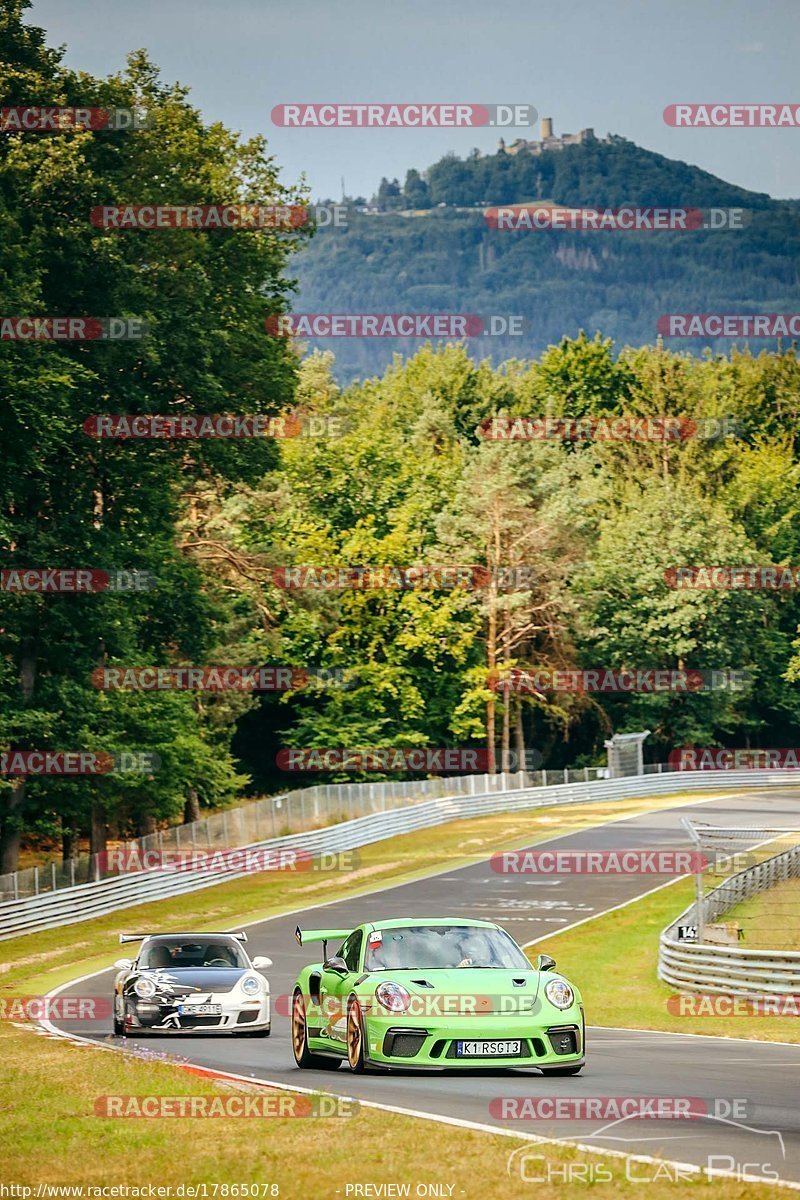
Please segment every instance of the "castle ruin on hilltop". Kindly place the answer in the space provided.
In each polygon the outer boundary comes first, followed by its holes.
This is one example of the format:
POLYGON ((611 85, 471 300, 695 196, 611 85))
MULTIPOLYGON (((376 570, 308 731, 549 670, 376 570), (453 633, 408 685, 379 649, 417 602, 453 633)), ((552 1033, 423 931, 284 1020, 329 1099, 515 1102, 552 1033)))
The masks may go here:
POLYGON ((542 117, 540 126, 541 140, 527 140, 523 138, 517 138, 507 146, 502 136, 499 140, 498 149, 508 154, 514 155, 523 150, 535 155, 541 154, 545 151, 561 149, 567 146, 577 145, 596 140, 593 128, 585 128, 574 134, 564 134, 556 137, 553 132, 553 121, 551 117, 542 117))

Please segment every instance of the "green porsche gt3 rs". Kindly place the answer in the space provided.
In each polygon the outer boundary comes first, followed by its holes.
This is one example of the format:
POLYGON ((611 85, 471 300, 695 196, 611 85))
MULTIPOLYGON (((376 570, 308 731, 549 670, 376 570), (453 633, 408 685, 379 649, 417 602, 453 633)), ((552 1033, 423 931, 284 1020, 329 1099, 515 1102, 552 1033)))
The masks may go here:
POLYGON ((323 961, 308 965, 298 976, 292 997, 292 1042, 296 1062, 301 1068, 336 1069, 344 1058, 355 1073, 368 1067, 441 1069, 486 1067, 537 1068, 546 1074, 574 1075, 584 1066, 584 1026, 582 998, 576 988, 554 972, 555 961, 541 954, 535 968, 507 932, 491 922, 450 918, 400 919, 359 925, 355 930, 296 930, 298 943, 323 942, 323 961), (328 941, 339 948, 328 958, 328 941))

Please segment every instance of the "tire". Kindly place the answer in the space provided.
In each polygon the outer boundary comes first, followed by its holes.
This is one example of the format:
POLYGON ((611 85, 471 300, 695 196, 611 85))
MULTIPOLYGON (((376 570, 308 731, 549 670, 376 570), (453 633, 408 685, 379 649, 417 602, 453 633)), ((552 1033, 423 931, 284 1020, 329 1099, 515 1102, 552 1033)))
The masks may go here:
POLYGON ((348 1063, 352 1072, 357 1074, 364 1073, 366 1068, 365 1057, 365 1036, 364 1025, 360 1007, 356 998, 352 996, 348 1003, 346 1038, 348 1063))
POLYGON ((124 1021, 119 1019, 116 1014, 116 1006, 114 1006, 113 1013, 113 1032, 115 1036, 123 1037, 127 1037, 124 1021))
POLYGON ((292 1014, 292 1049, 297 1066, 302 1069, 337 1070, 341 1060, 312 1053, 308 1047, 306 1015, 302 994, 297 988, 293 995, 292 1014))
POLYGON ((578 1074, 582 1071, 585 1064, 582 1063, 569 1066, 557 1067, 546 1067, 540 1068, 543 1075, 550 1076, 573 1076, 578 1074))

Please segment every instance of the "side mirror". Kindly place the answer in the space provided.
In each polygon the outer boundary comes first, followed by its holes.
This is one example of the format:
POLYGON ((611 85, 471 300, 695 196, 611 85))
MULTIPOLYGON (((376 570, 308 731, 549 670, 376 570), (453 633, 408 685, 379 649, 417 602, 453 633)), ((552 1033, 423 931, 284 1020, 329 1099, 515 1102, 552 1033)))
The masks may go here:
POLYGON ((556 966, 556 961, 548 955, 544 954, 539 954, 537 961, 537 968, 540 972, 553 970, 556 966))
POLYGON ((119 970, 129 970, 133 965, 133 961, 127 958, 120 958, 114 962, 114 967, 119 970))
POLYGON ((333 956, 325 961, 323 965, 324 969, 345 976, 348 972, 348 968, 343 958, 339 956, 333 956))
POLYGON ((257 970, 267 969, 273 965, 273 961, 271 958, 264 956, 256 956, 252 961, 253 967, 257 970))

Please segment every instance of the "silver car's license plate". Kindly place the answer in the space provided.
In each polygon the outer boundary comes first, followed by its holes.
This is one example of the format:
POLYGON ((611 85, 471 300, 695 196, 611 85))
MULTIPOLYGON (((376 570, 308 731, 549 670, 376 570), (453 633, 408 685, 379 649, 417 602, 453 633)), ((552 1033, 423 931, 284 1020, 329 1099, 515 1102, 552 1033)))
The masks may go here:
POLYGON ((206 1004, 183 1004, 178 1007, 179 1014, 188 1016, 197 1015, 221 1015, 222 1011, 221 1004, 208 1003, 206 1004))
POLYGON ((517 1040, 477 1041, 457 1041, 456 1046, 456 1057, 519 1057, 521 1053, 521 1040, 517 1040))

